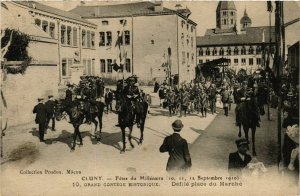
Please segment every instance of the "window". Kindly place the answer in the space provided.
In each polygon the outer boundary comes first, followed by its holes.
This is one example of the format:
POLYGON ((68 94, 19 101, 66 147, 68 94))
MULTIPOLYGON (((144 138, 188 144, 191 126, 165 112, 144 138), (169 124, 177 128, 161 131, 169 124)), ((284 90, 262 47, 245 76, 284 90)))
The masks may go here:
POLYGON ((189 24, 187 24, 187 30, 189 30, 189 24))
POLYGON ((90 48, 91 46, 91 32, 89 31, 87 31, 87 47, 90 48))
POLYGON ((111 73, 112 73, 112 60, 111 59, 107 59, 108 72, 111 73))
POLYGON ((103 22, 102 20, 102 25, 108 25, 110 23, 106 20, 104 20, 103 22))
POLYGON ((120 24, 125 24, 126 26, 127 22, 127 21, 123 19, 121 21, 120 19, 120 24))
POLYGON ((239 54, 239 50, 238 47, 235 47, 234 50, 234 55, 238 55, 239 54))
POLYGON ((233 24, 233 19, 231 19, 231 24, 233 24))
MULTIPOLYGON (((106 33, 107 41, 106 45, 109 46, 113 45, 112 44, 112 35, 111 31, 107 31, 106 33)), ((105 43, 105 40, 104 41, 105 43)))
POLYGON ((225 26, 227 22, 225 18, 223 23, 225 26))
POLYGON ((181 24, 182 28, 184 28, 185 22, 186 21, 182 21, 181 24))
POLYGON ((87 40, 86 37, 86 31, 84 30, 82 30, 82 46, 85 47, 86 47, 87 40))
POLYGON ((248 54, 251 54, 251 56, 254 52, 252 45, 251 47, 250 45, 248 54))
POLYGON ((259 65, 261 65, 261 58, 257 58, 256 60, 256 64, 259 65))
POLYGON ((62 76, 67 76, 67 60, 66 59, 62 59, 62 76))
POLYGON ((231 59, 227 59, 228 61, 228 65, 231 65, 231 59))
POLYGON ((223 16, 227 16, 227 12, 225 11, 223 11, 223 16))
POLYGON ((66 34, 65 36, 66 32, 66 28, 65 25, 62 25, 61 28, 61 44, 65 44, 65 38, 66 34))
POLYGON ((119 42, 120 40, 120 45, 123 45, 123 35, 119 33, 121 32, 119 31, 117 31, 119 42))
POLYGON ((193 63, 194 59, 194 54, 192 52, 191 56, 191 60, 193 63))
POLYGON ((194 29, 194 28, 192 25, 191 30, 192 33, 194 29))
POLYGON ((211 60, 207 59, 206 58, 206 62, 209 62, 211 60))
POLYGON ((246 51, 245 47, 242 47, 241 51, 241 55, 246 55, 246 51))
POLYGON ((99 46, 105 46, 105 33, 103 32, 99 32, 99 46))
POLYGON ((224 49, 222 47, 219 51, 219 55, 222 56, 224 55, 224 49))
POLYGON ((151 40, 151 44, 154 45, 154 40, 151 40))
POLYGON ((253 58, 249 58, 249 65, 253 65, 253 58))
POLYGON ((35 19, 35 25, 39 26, 40 28, 41 24, 41 20, 39 19, 35 19))
POLYGON ((130 43, 130 31, 125 31, 125 45, 129 45, 130 43))
POLYGON ((227 55, 231 55, 231 48, 228 47, 227 50, 227 55))
POLYGON ((187 62, 189 62, 189 53, 187 53, 187 62))
POLYGON ((73 27, 73 45, 76 46, 77 46, 77 28, 75 27, 73 27))
POLYGON ((203 56, 203 49, 201 47, 199 50, 199 56, 203 56))
POLYGON ((182 64, 185 64, 185 52, 182 52, 182 64))
POLYGON ((238 63, 238 59, 236 57, 234 60, 234 64, 237 65, 238 63))
POLYGON ((186 41, 187 43, 187 47, 189 44, 189 39, 187 37, 186 41))
POLYGON ((257 46, 256 50, 256 54, 261 54, 261 47, 259 46, 257 46))
POLYGON ((217 55, 217 49, 215 47, 213 50, 213 56, 217 55))
POLYGON ((191 46, 193 49, 193 37, 191 37, 191 46))
POLYGON ((71 76, 71 72, 70 68, 72 65, 73 64, 73 60, 72 59, 68 59, 67 63, 68 61, 67 70, 67 75, 70 76, 71 76))
POLYGON ((246 59, 244 58, 241 59, 242 65, 245 65, 246 63, 246 59))
POLYGON ((91 60, 92 59, 88 59, 87 62, 86 67, 87 71, 87 75, 91 75, 92 73, 91 60))
POLYGON ((209 56, 210 54, 210 49, 208 47, 206 50, 206 55, 209 56))
POLYGON ((83 71, 83 75, 86 75, 87 73, 86 67, 87 63, 87 60, 85 59, 83 59, 82 62, 84 68, 83 71))
POLYGON ((42 28, 44 32, 48 32, 48 21, 42 21, 42 28))
POLYGON ((105 73, 106 72, 105 59, 100 59, 100 65, 101 73, 105 73))
POLYGON ((131 64, 130 59, 126 59, 125 66, 125 68, 127 72, 131 72, 131 64))
POLYGON ((92 62, 91 68, 92 66, 91 74, 94 75, 95 75, 95 59, 92 59, 91 63, 92 62))
POLYGON ((72 29, 69 25, 67 28, 67 45, 71 45, 71 35, 72 29))
POLYGON ((94 48, 95 48, 95 32, 92 31, 91 34, 91 47, 94 48))
POLYGON ((55 24, 51 22, 50 23, 49 30, 49 34, 53 39, 55 36, 55 24))
POLYGON ((202 64, 203 62, 203 60, 201 58, 199 61, 199 64, 202 64))
POLYGON ((234 12, 231 12, 231 16, 234 16, 234 12))

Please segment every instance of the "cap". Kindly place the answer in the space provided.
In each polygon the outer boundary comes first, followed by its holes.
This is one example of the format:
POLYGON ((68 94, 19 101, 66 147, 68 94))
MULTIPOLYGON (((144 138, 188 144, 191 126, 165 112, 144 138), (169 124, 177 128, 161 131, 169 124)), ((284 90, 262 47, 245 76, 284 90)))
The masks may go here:
POLYGON ((45 100, 42 98, 38 98, 38 102, 39 101, 45 100))
POLYGON ((53 97, 53 95, 49 95, 48 97, 49 99, 53 97))
POLYGON ((172 124, 172 129, 173 127, 174 131, 178 131, 178 132, 182 129, 184 125, 183 125, 181 120, 177 119, 179 120, 175 120, 172 124))
POLYGON ((238 148, 239 147, 243 145, 248 145, 249 143, 246 139, 242 138, 235 141, 235 142, 238 148))

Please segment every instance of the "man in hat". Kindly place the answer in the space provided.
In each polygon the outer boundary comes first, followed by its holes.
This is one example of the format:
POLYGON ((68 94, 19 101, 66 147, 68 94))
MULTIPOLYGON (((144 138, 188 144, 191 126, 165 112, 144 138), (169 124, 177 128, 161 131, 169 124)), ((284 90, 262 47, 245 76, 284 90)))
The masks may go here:
POLYGON ((251 156, 247 154, 249 147, 248 145, 249 143, 246 139, 242 138, 235 141, 238 150, 236 152, 232 153, 229 154, 229 158, 228 171, 231 176, 236 176, 236 175, 240 176, 242 173, 242 169, 246 167, 248 163, 252 160, 251 156))
POLYGON ((47 117, 46 126, 46 131, 49 125, 50 119, 52 120, 52 125, 51 130, 54 131, 55 131, 55 120, 54 113, 55 107, 55 103, 52 95, 50 95, 48 96, 48 100, 45 104, 47 117))
POLYGON ((240 102, 241 104, 244 100, 245 102, 247 90, 248 86, 247 88, 248 84, 247 81, 243 81, 242 87, 239 89, 238 89, 235 97, 236 109, 235 107, 236 119, 236 126, 239 126, 240 125, 240 121, 239 116, 240 116, 239 112, 240 102))
POLYGON ((44 138, 45 129, 46 121, 46 108, 43 102, 43 98, 38 98, 38 104, 34 107, 33 112, 35 114, 36 114, 35 122, 39 125, 39 136, 40 142, 44 142, 45 141, 44 138))
POLYGON ((112 111, 112 107, 113 95, 109 88, 106 88, 105 98, 106 112, 107 114, 110 108, 110 111, 112 111))
POLYGON ((174 171, 185 171, 190 168, 192 164, 187 142, 187 141, 180 136, 180 132, 182 129, 184 125, 183 125, 181 120, 176 120, 172 123, 172 127, 174 131, 175 132, 171 135, 166 137, 163 142, 159 149, 161 153, 166 152, 170 153, 169 154, 169 158, 167 164, 166 170, 169 172, 174 171))

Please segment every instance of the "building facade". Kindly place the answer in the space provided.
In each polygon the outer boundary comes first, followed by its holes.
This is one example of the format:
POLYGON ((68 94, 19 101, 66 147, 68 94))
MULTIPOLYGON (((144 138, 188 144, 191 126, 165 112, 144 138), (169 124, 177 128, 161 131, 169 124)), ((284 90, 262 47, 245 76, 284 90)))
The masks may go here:
POLYGON ((215 29, 207 29, 205 36, 197 36, 197 63, 202 64, 211 61, 215 59, 224 58, 228 59, 228 66, 237 72, 242 69, 246 71, 249 74, 260 68, 264 68, 266 62, 269 62, 269 65, 272 65, 272 57, 267 55, 269 52, 273 53, 275 44, 275 31, 274 27, 263 26, 259 27, 251 27, 252 22, 245 9, 244 14, 240 21, 241 27, 239 31, 236 26, 237 19, 236 16, 236 10, 234 2, 226 2, 220 1, 216 11, 217 24, 215 29))
POLYGON ((167 74, 174 75, 179 73, 180 81, 187 81, 192 79, 194 75, 194 69, 196 65, 196 23, 192 21, 188 18, 191 13, 188 9, 181 9, 173 10, 163 7, 162 3, 139 2, 126 4, 103 6, 79 6, 70 11, 83 16, 81 17, 97 25, 96 42, 98 43, 97 47, 99 68, 96 72, 103 77, 112 78, 119 78, 124 73, 125 77, 132 74, 138 75, 141 80, 146 82, 155 80, 164 80, 167 74), (113 71, 111 64, 115 62, 124 66, 124 72, 120 73, 113 71), (170 69, 161 65, 169 65, 170 69), (120 41, 120 46, 117 46, 117 41, 120 41), (167 69, 172 71, 167 73, 167 69))

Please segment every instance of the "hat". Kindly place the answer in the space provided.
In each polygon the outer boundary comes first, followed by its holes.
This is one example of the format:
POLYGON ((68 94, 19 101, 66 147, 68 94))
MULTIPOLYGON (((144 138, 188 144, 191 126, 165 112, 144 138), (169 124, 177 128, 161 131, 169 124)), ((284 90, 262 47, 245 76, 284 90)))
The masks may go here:
POLYGON ((139 85, 139 83, 136 83, 133 85, 138 87, 139 85))
POLYGON ((69 87, 73 87, 73 85, 72 84, 68 84, 65 86, 69 87))
POLYGON ((48 97, 49 99, 53 97, 53 95, 49 95, 48 97))
POLYGON ((82 98, 79 94, 78 96, 77 94, 76 99, 81 99, 82 98))
POLYGON ((242 138, 235 141, 235 142, 238 148, 239 147, 243 145, 248 145, 249 143, 246 139, 242 138))
POLYGON ((182 129, 184 125, 183 125, 181 120, 177 119, 179 120, 175 120, 172 124, 172 129, 173 127, 174 131, 178 131, 178 132, 182 129))
POLYGON ((39 101, 45 100, 42 98, 38 98, 38 102, 39 101))
POLYGON ((293 92, 291 91, 289 91, 287 95, 287 96, 292 97, 293 96, 293 92))

